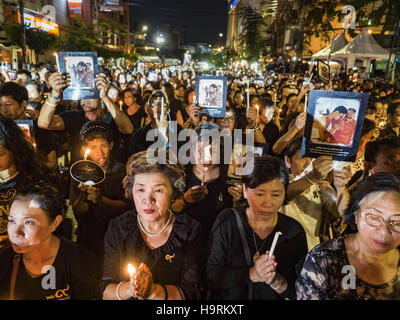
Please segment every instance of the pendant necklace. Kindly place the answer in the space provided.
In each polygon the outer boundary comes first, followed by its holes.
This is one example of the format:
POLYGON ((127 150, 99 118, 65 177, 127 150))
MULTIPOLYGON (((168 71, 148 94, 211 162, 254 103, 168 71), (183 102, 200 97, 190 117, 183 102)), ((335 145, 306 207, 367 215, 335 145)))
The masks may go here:
POLYGON ((264 239, 263 243, 262 243, 260 248, 258 249, 256 241, 255 233, 253 229, 253 238, 256 250, 256 252, 254 256, 253 257, 253 261, 254 263, 259 259, 261 255, 260 256, 260 252, 262 248, 266 242, 266 239, 267 241, 268 237, 265 239, 264 239))
POLYGON ((172 214, 171 210, 168 210, 169 214, 169 218, 164 226, 159 231, 155 233, 151 233, 147 231, 146 231, 141 222, 139 216, 139 214, 137 214, 137 220, 139 227, 143 233, 150 237, 152 237, 160 235, 167 227, 170 223, 172 218, 173 218, 173 214, 172 214))

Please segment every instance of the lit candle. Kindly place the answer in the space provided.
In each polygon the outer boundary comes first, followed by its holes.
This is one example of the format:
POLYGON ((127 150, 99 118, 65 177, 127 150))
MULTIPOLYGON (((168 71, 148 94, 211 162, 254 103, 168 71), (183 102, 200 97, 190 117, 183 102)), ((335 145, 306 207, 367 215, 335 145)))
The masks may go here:
POLYGON ((308 98, 308 94, 306 94, 305 97, 304 112, 307 112, 308 98))
POLYGON ((120 110, 122 111, 122 103, 123 105, 122 101, 119 102, 120 106, 120 110))
POLYGON ((247 79, 247 108, 249 108, 250 104, 249 89, 249 82, 247 79))
POLYGON ((254 106, 256 107, 257 113, 257 117, 259 117, 259 106, 258 105, 254 106))
POLYGON ((132 264, 128 264, 128 272, 130 276, 130 281, 133 286, 134 273, 135 274, 136 273, 136 269, 134 268, 132 264))
POLYGON ((87 156, 88 156, 91 150, 88 148, 87 148, 84 155, 84 160, 87 160, 87 156))
POLYGON ((276 108, 277 96, 276 92, 275 94, 274 92, 274 110, 276 108))
POLYGON ((160 119, 162 119, 164 114, 164 98, 162 95, 161 100, 161 114, 160 119))
POLYGON ((204 170, 203 174, 202 181, 201 185, 204 185, 204 182, 207 170, 208 170, 208 167, 204 167, 204 169, 202 170, 204 170))
POLYGON ((277 243, 277 241, 280 235, 282 235, 282 233, 280 232, 276 232, 274 237, 273 241, 269 254, 269 259, 271 259, 277 243))

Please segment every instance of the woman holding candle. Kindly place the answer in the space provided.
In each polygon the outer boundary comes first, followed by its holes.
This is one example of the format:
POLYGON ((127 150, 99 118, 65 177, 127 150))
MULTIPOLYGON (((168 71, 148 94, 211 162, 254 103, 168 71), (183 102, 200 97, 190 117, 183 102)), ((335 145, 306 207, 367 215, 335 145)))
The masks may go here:
POLYGON ((101 289, 104 299, 124 300, 132 298, 164 300, 197 299, 200 295, 200 266, 199 259, 203 254, 204 244, 199 241, 200 232, 199 224, 185 214, 175 215, 170 208, 172 201, 182 196, 185 186, 183 166, 176 164, 170 164, 167 151, 164 155, 167 164, 151 164, 143 151, 132 156, 130 160, 131 166, 126 179, 126 191, 133 200, 135 205, 135 209, 127 212, 111 221, 105 237, 105 258, 101 289), (127 271, 128 262, 137 267, 131 279, 127 271))
POLYGON ((352 233, 345 235, 315 247, 307 256, 301 274, 296 283, 297 299, 302 300, 400 300, 400 292, 400 181, 395 175, 378 173, 362 181, 356 190, 351 194, 351 198, 345 214, 345 220, 350 223, 352 233))
POLYGON ((212 298, 229 300, 248 299, 270 299, 274 300, 287 298, 296 299, 294 284, 295 284, 297 268, 301 268, 303 260, 307 252, 307 245, 305 233, 300 224, 293 219, 278 212, 285 201, 288 180, 288 176, 283 163, 280 159, 269 156, 255 158, 252 174, 242 177, 244 198, 248 201, 246 205, 235 210, 227 209, 220 213, 215 222, 210 238, 210 245, 207 263, 207 280, 212 298), (269 255, 275 241, 275 250, 270 259, 269 255), (281 233, 278 238, 277 232, 281 233))

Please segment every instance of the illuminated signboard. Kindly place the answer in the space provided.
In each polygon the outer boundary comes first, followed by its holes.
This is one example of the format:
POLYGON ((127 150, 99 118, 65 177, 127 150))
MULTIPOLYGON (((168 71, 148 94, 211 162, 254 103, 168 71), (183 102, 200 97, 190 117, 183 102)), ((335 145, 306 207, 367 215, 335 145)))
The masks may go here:
POLYGON ((240 0, 233 0, 230 5, 229 8, 231 10, 233 10, 240 0))
MULTIPOLYGON (((58 37, 59 33, 59 27, 57 23, 50 21, 48 17, 47 17, 43 14, 24 8, 24 24, 29 28, 39 29, 40 30, 57 35, 58 37)), ((21 16, 19 12, 18 13, 18 22, 21 23, 21 16)))
POLYGON ((68 0, 68 7, 69 15, 70 17, 75 16, 82 16, 82 0, 68 0))

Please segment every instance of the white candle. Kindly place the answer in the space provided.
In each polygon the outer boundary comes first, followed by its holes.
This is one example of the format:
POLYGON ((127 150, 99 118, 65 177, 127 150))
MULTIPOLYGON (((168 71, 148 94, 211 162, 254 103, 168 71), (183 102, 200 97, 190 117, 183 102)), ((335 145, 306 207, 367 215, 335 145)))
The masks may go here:
POLYGON ((277 95, 278 94, 274 93, 274 109, 276 109, 276 107, 277 95))
POLYGON ((256 105, 257 115, 258 118, 259 116, 259 107, 260 106, 256 105))
POLYGON ((306 94, 305 97, 304 112, 307 112, 308 98, 308 94, 306 94))
POLYGON ((122 111, 122 106, 123 102, 121 101, 119 102, 120 106, 120 110, 122 111))
POLYGON ((276 246, 277 242, 279 236, 283 234, 280 232, 276 232, 274 237, 273 241, 269 254, 269 259, 271 259, 276 246))
POLYGON ((250 104, 249 89, 249 82, 247 79, 247 108, 249 108, 250 104))
POLYGON ((57 72, 61 72, 60 68, 59 59, 58 53, 54 53, 56 61, 57 68, 57 72))
POLYGON ((160 119, 163 119, 164 111, 164 98, 162 95, 161 100, 161 112, 160 119))

